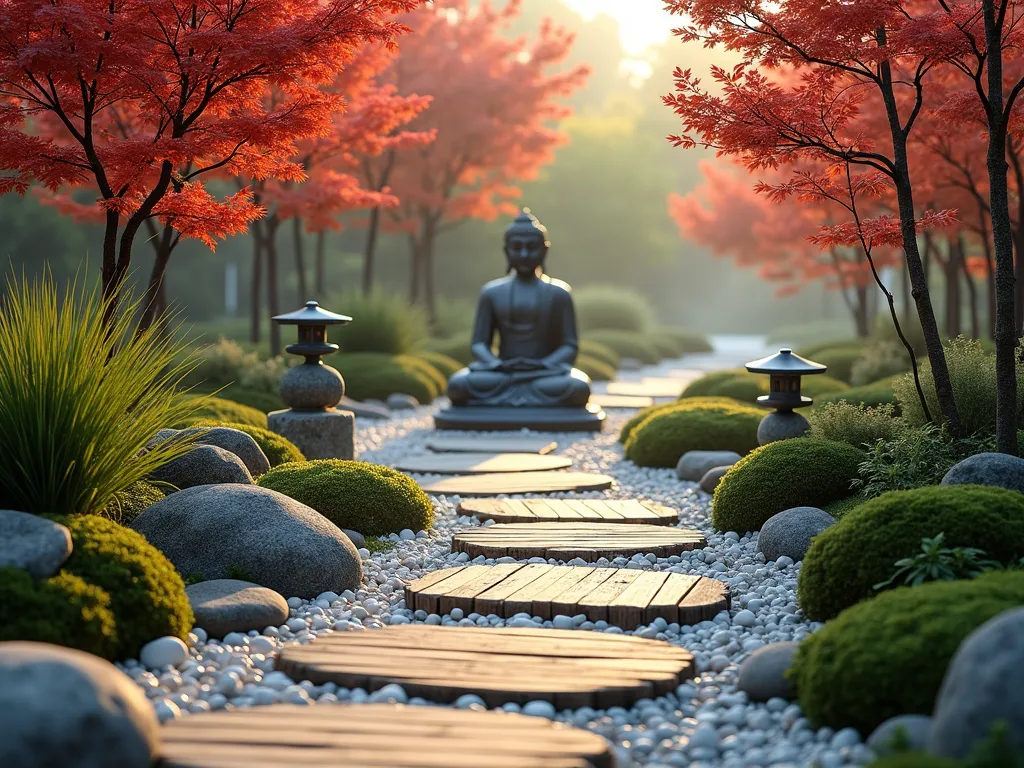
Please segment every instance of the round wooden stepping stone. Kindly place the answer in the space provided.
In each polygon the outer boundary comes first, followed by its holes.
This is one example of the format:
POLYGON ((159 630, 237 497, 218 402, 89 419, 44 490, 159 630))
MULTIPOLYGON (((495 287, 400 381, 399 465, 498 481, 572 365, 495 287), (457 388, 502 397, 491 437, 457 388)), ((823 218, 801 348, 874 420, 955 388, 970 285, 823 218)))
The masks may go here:
POLYGON ((501 712, 381 704, 304 706, 277 704, 175 719, 161 728, 160 768, 267 768, 280 765, 348 766, 352 768, 611 768, 615 765, 610 743, 596 734, 541 718, 501 712))
POLYGON ((727 584, 707 577, 630 569, 516 563, 511 564, 464 566, 432 572, 404 588, 406 604, 411 609, 443 614, 460 607, 465 613, 494 614, 506 618, 522 612, 548 620, 559 614, 570 616, 584 614, 591 621, 603 620, 629 630, 660 617, 667 622, 690 626, 712 618, 730 606, 730 593, 727 584))
POLYGON ((294 678, 373 690, 392 682, 401 685, 408 694, 448 703, 467 693, 479 695, 492 708, 508 702, 549 701, 557 708, 628 706, 639 699, 663 695, 696 674, 693 656, 683 649, 664 642, 585 631, 404 625, 364 632, 336 633, 309 644, 288 646, 277 659, 276 668, 294 678))
POLYGON ((520 453, 545 455, 554 451, 557 447, 557 443, 544 438, 524 437, 436 437, 428 439, 426 446, 428 450, 444 453, 520 453))
POLYGON ((538 471, 536 472, 504 473, 493 473, 452 477, 421 485, 426 493, 467 496, 492 496, 498 494, 506 494, 510 495, 532 493, 577 492, 609 489, 615 480, 607 475, 591 473, 538 471))
POLYGON ((568 457, 519 453, 503 453, 499 454, 477 453, 429 453, 420 455, 408 456, 395 463, 394 467, 400 471, 427 474, 452 474, 456 475, 469 474, 541 472, 569 468, 573 461, 568 457))
POLYGON ((654 398, 647 396, 639 396, 608 394, 593 394, 590 399, 590 402, 604 408, 643 409, 654 405, 654 398))
POLYGON ((480 520, 491 520, 500 523, 570 522, 649 524, 647 525, 674 525, 679 522, 677 510, 649 501, 627 500, 579 499, 526 499, 522 500, 481 498, 462 501, 457 505, 458 514, 473 516, 480 520))
POLYGON ((592 563, 601 557, 612 558, 619 556, 630 557, 634 555, 652 553, 660 557, 669 557, 707 544, 705 537, 698 531, 671 527, 629 524, 570 522, 539 522, 495 525, 464 530, 454 536, 451 546, 452 552, 465 552, 473 558, 482 555, 489 558, 510 557, 525 559, 536 557, 552 558, 567 561, 578 557, 592 563))

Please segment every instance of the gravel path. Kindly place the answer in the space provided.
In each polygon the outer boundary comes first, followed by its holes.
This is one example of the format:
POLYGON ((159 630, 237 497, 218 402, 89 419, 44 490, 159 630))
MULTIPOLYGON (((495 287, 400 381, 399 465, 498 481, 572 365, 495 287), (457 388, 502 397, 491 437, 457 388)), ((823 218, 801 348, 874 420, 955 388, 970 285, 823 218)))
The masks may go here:
MULTIPOLYGON (((868 763, 873 756, 853 730, 812 729, 797 705, 778 699, 754 705, 736 687, 737 665, 750 653, 768 643, 802 639, 819 626, 807 621, 797 607, 795 591, 799 567, 786 558, 768 564, 756 551, 756 537, 714 533, 710 526, 709 497, 692 483, 678 481, 673 470, 642 469, 625 460, 615 437, 630 412, 612 411, 605 432, 597 436, 551 435, 559 444, 559 452, 574 459, 574 470, 608 473, 616 478, 618 487, 605 493, 551 494, 557 498, 644 498, 679 509, 681 526, 701 530, 709 540, 707 548, 664 559, 649 555, 598 561, 598 565, 699 574, 728 582, 734 595, 732 610, 693 627, 657 622, 624 632, 681 645, 695 655, 700 677, 666 696, 638 702, 632 709, 556 711, 546 702, 530 702, 521 711, 575 724, 606 736, 617 745, 621 766, 842 766, 868 763)), ((452 555, 448 544, 454 532, 479 523, 454 513, 457 497, 436 497, 436 522, 432 532, 403 531, 392 551, 372 555, 363 549, 365 581, 359 592, 326 593, 313 602, 290 598, 291 617, 285 626, 213 640, 197 629, 191 639, 190 657, 176 668, 148 671, 134 660, 121 665, 150 696, 162 720, 217 709, 253 706, 281 701, 299 704, 374 701, 391 701, 427 704, 393 684, 373 693, 293 680, 273 669, 274 654, 284 643, 312 643, 317 635, 339 631, 360 631, 409 622, 450 625, 552 627, 623 633, 623 628, 561 616, 544 623, 523 613, 508 620, 461 612, 440 616, 406 610, 401 587, 430 571, 469 561, 467 554, 452 555)), ((385 422, 361 421, 356 446, 360 459, 388 464, 409 453, 421 451, 432 430, 434 406, 385 422)), ((465 695, 454 706, 467 708, 483 706, 475 696, 465 695)), ((481 557, 472 563, 494 563, 481 557)), ((520 712, 516 704, 504 708, 520 712)))

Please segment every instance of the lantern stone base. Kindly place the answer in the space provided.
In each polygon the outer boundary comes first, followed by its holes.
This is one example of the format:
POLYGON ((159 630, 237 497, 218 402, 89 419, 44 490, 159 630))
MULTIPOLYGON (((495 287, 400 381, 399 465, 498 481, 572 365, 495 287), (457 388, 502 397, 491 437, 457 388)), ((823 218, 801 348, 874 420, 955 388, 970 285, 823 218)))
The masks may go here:
POLYGON ((352 412, 333 408, 318 411, 282 410, 269 413, 267 417, 269 429, 293 442, 303 453, 307 459, 351 459, 355 457, 354 441, 355 417, 352 412))
POLYGON ((757 432, 757 438, 760 445, 765 445, 772 442, 805 436, 810 430, 809 422, 801 414, 791 411, 778 411, 767 414, 760 423, 757 432))

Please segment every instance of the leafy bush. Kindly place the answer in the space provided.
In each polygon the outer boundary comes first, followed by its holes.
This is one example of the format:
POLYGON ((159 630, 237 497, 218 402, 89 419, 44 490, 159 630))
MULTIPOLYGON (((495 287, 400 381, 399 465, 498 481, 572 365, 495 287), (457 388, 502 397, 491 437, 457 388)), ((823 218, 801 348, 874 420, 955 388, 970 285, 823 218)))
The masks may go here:
POLYGON ((681 354, 689 354, 708 353, 713 351, 713 347, 705 335, 684 329, 671 327, 662 327, 657 330, 659 334, 668 336, 674 339, 681 354))
POLYGON ((665 403, 658 403, 640 410, 629 419, 621 428, 618 441, 624 445, 636 427, 652 415, 684 405, 700 404, 709 405, 739 406, 746 405, 737 400, 721 397, 696 397, 681 401, 676 401, 665 403))
POLYGON ((894 392, 895 379, 891 378, 865 385, 822 395, 814 398, 814 407, 818 408, 831 403, 844 401, 857 405, 862 405, 870 407, 877 407, 885 405, 893 405, 895 415, 899 415, 901 411, 894 392))
POLYGON ((576 360, 575 367, 584 372, 593 381, 609 381, 615 378, 616 374, 616 370, 612 366, 601 360, 584 355, 579 355, 576 360))
POLYGON ((895 416, 891 405, 874 408, 869 408, 853 405, 845 401, 839 401, 812 412, 809 417, 811 428, 811 436, 848 443, 859 448, 871 448, 880 440, 892 440, 906 430, 905 424, 895 416))
POLYGON ((986 554, 983 550, 972 547, 945 547, 945 534, 941 532, 935 536, 922 538, 919 552, 910 557, 899 559, 894 565, 896 570, 891 577, 884 582, 875 585, 876 591, 896 586, 918 586, 926 582, 959 580, 974 578, 987 571, 998 570, 1004 566, 997 561, 984 559, 986 554))
POLYGON ((892 341, 881 341, 864 348, 860 355, 853 364, 849 380, 854 386, 860 386, 908 372, 912 367, 907 351, 900 343, 892 341))
POLYGON ((578 350, 579 354, 601 361, 615 369, 619 367, 621 363, 621 359, 618 353, 610 347, 606 345, 589 338, 579 340, 579 346, 578 350))
POLYGON ((596 342, 612 349, 620 358, 631 358, 647 365, 655 365, 663 359, 656 346, 652 344, 645 334, 629 331, 606 329, 587 332, 585 338, 596 342))
POLYGON ((438 352, 420 350, 411 354, 412 357, 418 358, 423 360, 430 364, 444 376, 446 380, 464 367, 464 365, 453 358, 438 352))
POLYGON ((429 498, 413 479, 391 468, 365 462, 330 459, 286 464, 273 469, 259 478, 258 485, 283 493, 318 511, 340 528, 352 529, 367 536, 380 536, 401 531, 407 528, 416 531, 430 528, 433 520, 433 507, 429 498))
POLYGON ((264 360, 256 351, 247 351, 236 341, 221 338, 216 342, 202 348, 196 353, 196 366, 190 372, 187 378, 189 384, 203 387, 207 392, 235 384, 239 390, 276 396, 280 380, 291 364, 283 355, 264 360))
MULTIPOLYGON (((900 319, 901 329, 917 355, 921 356, 927 353, 924 338, 924 334, 918 317, 914 314, 900 319)), ((898 344, 903 347, 891 318, 888 314, 879 314, 876 319, 875 325, 870 338, 876 342, 889 342, 898 344)))
POLYGON ((343 308, 341 312, 354 318, 352 323, 331 329, 329 339, 340 346, 343 353, 385 353, 391 355, 399 355, 409 353, 422 343, 426 337, 429 324, 425 315, 418 307, 413 306, 403 297, 378 292, 365 296, 361 293, 349 292, 330 300, 329 305, 343 308))
POLYGON ((150 506, 165 498, 165 493, 157 486, 145 481, 137 481, 125 489, 117 493, 111 501, 99 514, 103 517, 124 526, 130 525, 141 512, 150 506))
POLYGON ((266 456, 271 467, 275 467, 285 463, 305 461, 305 457, 297 446, 286 438, 268 429, 240 423, 209 421, 201 421, 194 426, 224 427, 241 431, 251 436, 266 456))
POLYGON ((653 413, 634 428, 625 444, 625 456, 640 466, 659 467, 674 467, 683 454, 692 450, 730 450, 743 454, 757 447, 757 429, 764 413, 755 407, 738 404, 709 404, 704 402, 676 403, 674 407, 653 413))
POLYGON ((847 383, 851 383, 851 371, 857 361, 863 353, 863 345, 859 342, 844 345, 824 348, 816 351, 811 359, 827 367, 827 375, 847 383))
POLYGON ((584 333, 605 329, 635 332, 643 332, 653 325, 653 316, 650 306, 650 301, 634 290, 616 286, 595 285, 584 287, 573 292, 573 297, 578 325, 584 333))
POLYGON ((466 366, 475 360, 471 347, 470 338, 471 334, 467 332, 466 334, 448 338, 441 338, 429 339, 422 344, 422 349, 431 352, 436 352, 451 358, 466 366))
MULTIPOLYGON (((170 428, 183 429, 201 421, 229 422, 245 424, 266 429, 267 423, 266 414, 254 408, 219 397, 205 397, 198 399, 185 396, 181 399, 193 402, 191 414, 170 424, 170 428)), ((168 426, 165 422, 160 428, 168 426)))
POLYGON ((906 714, 930 714, 950 660, 965 637, 995 615, 1024 604, 1024 572, 989 573, 970 581, 939 582, 891 590, 851 607, 800 644, 790 675, 795 684, 799 703, 814 726, 851 727, 866 735, 891 716, 906 714))
POLYGON ((426 372, 421 361, 414 361, 408 356, 393 356, 381 353, 363 353, 343 354, 339 359, 337 367, 345 381, 346 395, 358 401, 371 399, 384 400, 390 395, 397 393, 411 395, 421 403, 429 403, 442 393, 435 368, 434 375, 426 372))
POLYGON ((107 328, 103 320, 105 305, 98 290, 87 291, 70 285, 61 298, 51 277, 28 283, 9 283, 0 318, 0 507, 41 514, 97 513, 108 505, 117 494, 150 474, 154 469, 192 449, 186 442, 162 446, 139 456, 149 437, 165 426, 190 416, 199 405, 178 396, 176 389, 190 364, 172 362, 184 348, 178 341, 162 339, 156 331, 134 334, 133 316, 138 304, 125 305, 107 328))
POLYGON ((857 477, 858 466, 864 457, 863 452, 846 443, 816 438, 795 438, 770 443, 751 452, 726 473, 714 493, 712 509, 712 524, 717 530, 743 532, 759 530, 767 519, 784 510, 799 506, 820 506, 851 496, 851 482, 857 477))
POLYGON ((923 538, 943 533, 947 547, 977 547, 999 562, 1008 562, 1024 555, 1024 495, 1004 489, 965 485, 936 487, 891 492, 862 504, 814 540, 805 558, 798 583, 798 600, 805 614, 813 620, 826 621, 846 608, 875 594, 875 586, 892 577, 897 560, 915 555, 923 538))
POLYGON ((708 373, 692 382, 683 390, 680 399, 686 399, 696 397, 727 397, 747 403, 755 403, 758 397, 768 393, 769 379, 764 375, 750 373, 743 369, 728 369, 708 373))
MULTIPOLYGON (((995 355, 984 350, 978 341, 959 337, 944 347, 955 400, 965 434, 995 433, 995 394, 996 388, 995 355)), ((921 426, 928 422, 918 396, 912 376, 908 374, 897 380, 894 388, 905 419, 913 426, 921 426)), ((921 382, 932 418, 940 420, 941 414, 930 364, 925 360, 920 367, 921 382)), ((1024 408, 1024 386, 1018 389, 1018 415, 1024 408)), ((1016 374, 1019 380, 1024 380, 1024 363, 1017 359, 1016 374)))

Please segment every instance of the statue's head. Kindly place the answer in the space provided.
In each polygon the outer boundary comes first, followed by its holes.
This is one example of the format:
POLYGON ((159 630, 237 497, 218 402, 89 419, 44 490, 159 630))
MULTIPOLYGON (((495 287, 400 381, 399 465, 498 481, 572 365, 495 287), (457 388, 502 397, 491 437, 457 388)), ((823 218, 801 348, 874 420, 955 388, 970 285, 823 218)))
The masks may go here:
POLYGON ((505 243, 504 248, 509 267, 522 274, 537 272, 543 265, 550 243, 547 239, 547 230, 531 212, 529 208, 524 208, 521 213, 505 231, 505 243))

